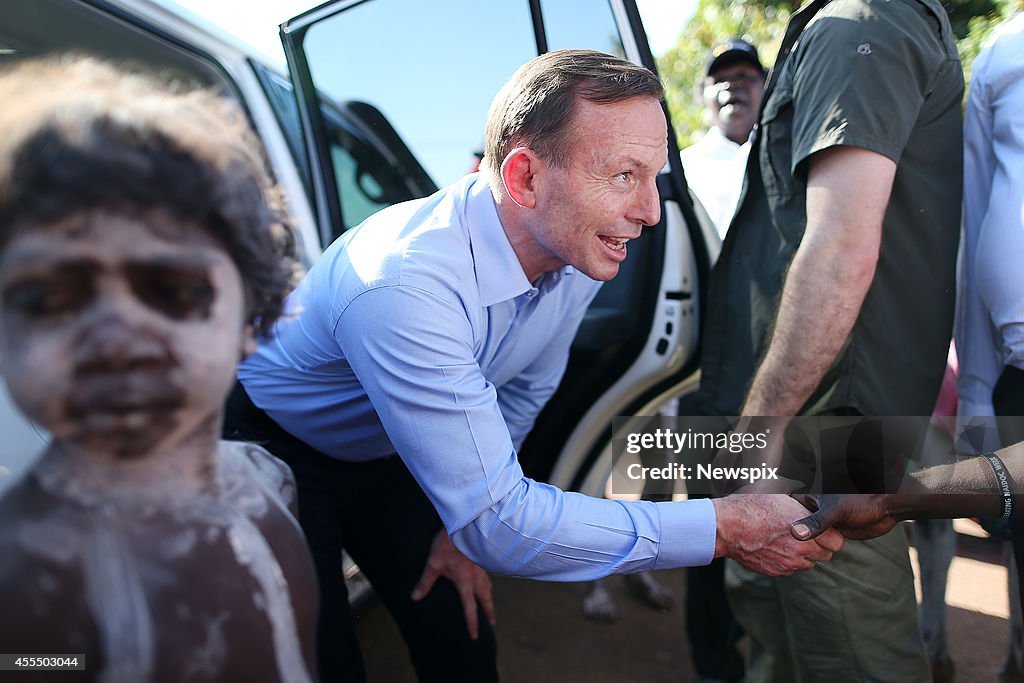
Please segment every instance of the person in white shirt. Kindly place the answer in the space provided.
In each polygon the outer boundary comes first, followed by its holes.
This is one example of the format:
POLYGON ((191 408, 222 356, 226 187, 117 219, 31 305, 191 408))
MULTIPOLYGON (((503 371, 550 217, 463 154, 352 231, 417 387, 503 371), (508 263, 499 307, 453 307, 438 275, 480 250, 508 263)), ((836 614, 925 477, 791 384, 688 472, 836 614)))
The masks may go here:
POLYGON ((704 103, 713 125, 700 141, 682 150, 681 157, 688 183, 723 238, 735 211, 742 185, 750 146, 749 138, 760 107, 766 73, 759 59, 756 47, 740 38, 731 38, 712 47, 707 58, 703 91, 704 103))
MULTIPOLYGON (((962 245, 955 339, 960 362, 957 388, 959 397, 958 418, 960 428, 971 426, 978 453, 1024 440, 1024 422, 1018 416, 1024 415, 1024 272, 1019 268, 1024 249, 1024 127, 1020 113, 1024 107, 1024 14, 1018 14, 999 26, 974 62, 965 116, 963 241, 962 245), (1000 416, 993 430, 994 416, 1000 416)), ((1009 655, 1003 669, 1008 673, 1024 670, 1024 645, 1016 634, 1011 638, 1009 655)), ((1017 573, 1024 562, 1024 527, 1010 523, 1017 573)), ((1018 600, 1011 600, 1011 633, 1019 633, 1021 617, 1018 600)))
POLYGON ((993 392, 1007 367, 1024 371, 1024 273, 1019 266, 1024 247, 1024 131, 1019 114, 1024 106, 1024 14, 1019 14, 998 29, 993 41, 979 55, 974 63, 965 121, 964 239, 956 338, 960 364, 958 387, 961 415, 994 416, 993 392))

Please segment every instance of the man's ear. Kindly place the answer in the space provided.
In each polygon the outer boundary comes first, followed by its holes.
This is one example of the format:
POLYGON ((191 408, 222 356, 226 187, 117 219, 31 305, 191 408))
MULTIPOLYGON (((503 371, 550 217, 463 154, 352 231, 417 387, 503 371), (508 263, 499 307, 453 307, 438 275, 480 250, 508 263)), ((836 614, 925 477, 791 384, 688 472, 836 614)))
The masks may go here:
POLYGON ((534 208, 537 202, 536 193, 536 174, 541 168, 543 163, 529 147, 517 147, 507 154, 500 167, 501 178, 507 194, 519 206, 525 208, 534 208))

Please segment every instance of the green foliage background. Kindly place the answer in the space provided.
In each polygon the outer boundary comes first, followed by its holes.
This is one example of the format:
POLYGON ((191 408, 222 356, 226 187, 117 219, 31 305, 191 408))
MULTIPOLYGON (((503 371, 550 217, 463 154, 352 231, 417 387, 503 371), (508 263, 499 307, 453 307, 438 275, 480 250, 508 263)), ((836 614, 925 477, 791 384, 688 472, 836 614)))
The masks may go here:
MULTIPOLYGON (((695 14, 685 27, 675 46, 658 59, 659 72, 666 86, 666 98, 670 108, 680 147, 688 146, 700 138, 710 123, 704 112, 701 97, 704 64, 709 46, 729 36, 739 36, 756 45, 766 69, 772 65, 788 19, 799 4, 767 0, 700 0, 695 14)), ((944 4, 957 37, 966 75, 969 79, 971 64, 993 28, 1024 6, 1024 0, 948 0, 944 4)))

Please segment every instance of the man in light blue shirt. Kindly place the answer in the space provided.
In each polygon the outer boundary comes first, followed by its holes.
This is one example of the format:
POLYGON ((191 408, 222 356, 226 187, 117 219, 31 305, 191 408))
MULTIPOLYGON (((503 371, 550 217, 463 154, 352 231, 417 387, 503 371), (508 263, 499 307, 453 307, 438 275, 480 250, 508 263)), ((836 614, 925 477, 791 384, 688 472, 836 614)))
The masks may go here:
POLYGON ((515 452, 562 377, 573 336, 600 282, 615 277, 629 241, 661 218, 656 179, 667 159, 667 125, 660 103, 663 88, 651 72, 628 62, 590 51, 558 51, 538 57, 520 69, 498 95, 489 114, 483 170, 429 197, 384 209, 333 243, 290 297, 287 314, 269 339, 239 370, 240 389, 229 406, 228 428, 237 436, 259 439, 296 470, 301 520, 314 554, 321 583, 320 663, 323 680, 360 680, 361 672, 341 576, 341 547, 357 561, 399 623, 421 680, 495 680, 493 634, 485 623, 478 629, 477 599, 487 619, 494 619, 487 576, 461 553, 492 572, 554 580, 583 581, 615 573, 703 564, 727 554, 758 570, 785 573, 808 568, 838 548, 839 534, 823 537, 820 544, 800 544, 789 535, 787 525, 804 511, 789 498, 761 496, 674 503, 608 501, 567 493, 524 477, 515 452))

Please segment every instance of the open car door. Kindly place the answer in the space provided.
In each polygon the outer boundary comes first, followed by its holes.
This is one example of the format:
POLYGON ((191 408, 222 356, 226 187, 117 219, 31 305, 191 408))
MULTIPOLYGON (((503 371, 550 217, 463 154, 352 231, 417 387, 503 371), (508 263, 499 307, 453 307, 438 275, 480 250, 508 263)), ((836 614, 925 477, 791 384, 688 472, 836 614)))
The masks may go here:
MULTIPOLYGON (((606 52, 655 68, 634 0, 432 0, 336 0, 281 24, 281 35, 295 87, 307 148, 308 176, 324 246, 366 216, 368 195, 377 209, 416 186, 423 192, 449 184, 474 168, 482 146, 487 112, 495 93, 521 64, 550 49, 587 48, 606 52), (376 142, 375 171, 340 144, 328 111, 342 112, 376 142), (383 186, 389 177, 402 186, 402 191, 383 186), (386 173, 380 169, 381 159, 393 165, 386 173)), ((691 379, 698 363, 701 291, 709 270, 709 248, 689 198, 674 137, 670 136, 669 162, 658 179, 663 207, 661 223, 631 242, 629 255, 615 279, 603 286, 578 331, 564 381, 539 418, 519 457, 526 472, 534 478, 593 494, 602 494, 610 467, 611 423, 615 416, 650 413, 691 379)))

